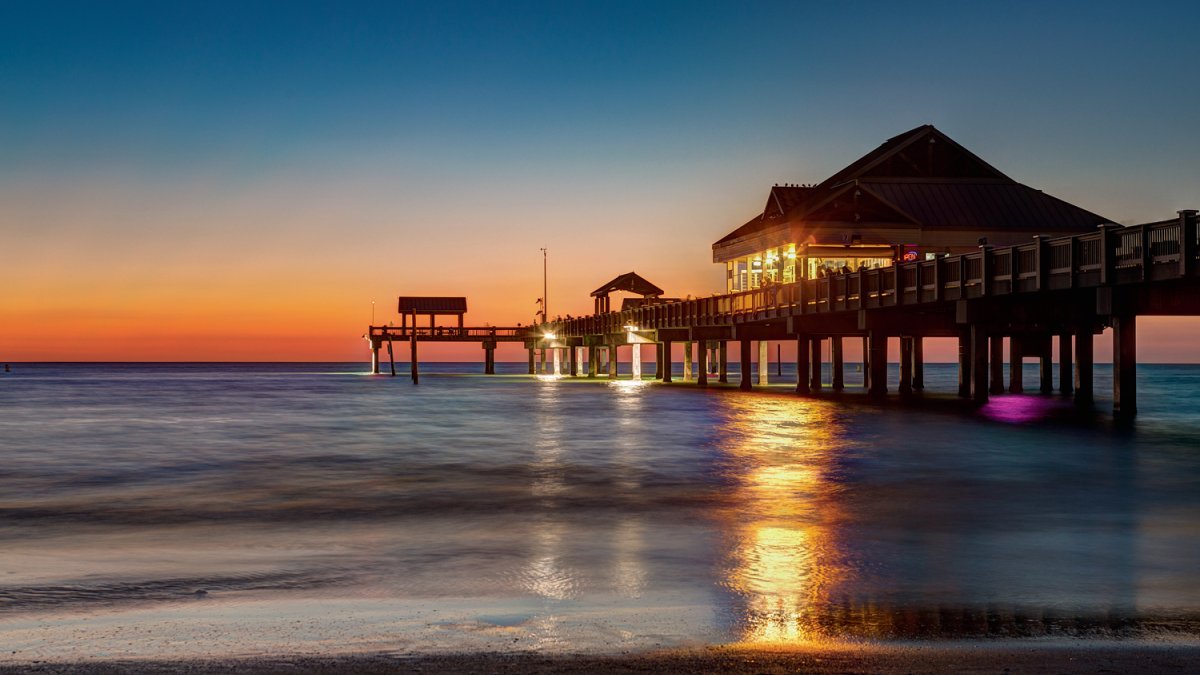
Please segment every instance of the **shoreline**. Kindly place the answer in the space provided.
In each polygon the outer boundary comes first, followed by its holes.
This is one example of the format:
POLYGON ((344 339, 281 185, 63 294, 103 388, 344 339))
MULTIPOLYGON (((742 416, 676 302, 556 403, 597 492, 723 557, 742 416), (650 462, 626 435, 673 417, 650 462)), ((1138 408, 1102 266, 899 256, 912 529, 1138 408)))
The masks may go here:
POLYGON ((128 672, 162 674, 179 673, 383 673, 406 672, 437 673, 483 672, 500 673, 648 673, 673 672, 770 673, 877 673, 885 675, 907 673, 1085 673, 1108 672, 1133 673, 1191 673, 1200 669, 1200 642, 1092 641, 988 641, 826 644, 808 647, 786 646, 713 646, 615 654, 550 654, 528 651, 425 654, 369 653, 330 656, 296 655, 233 656, 213 659, 184 659, 0 662, 0 674, 36 672, 51 673, 99 673, 128 672))

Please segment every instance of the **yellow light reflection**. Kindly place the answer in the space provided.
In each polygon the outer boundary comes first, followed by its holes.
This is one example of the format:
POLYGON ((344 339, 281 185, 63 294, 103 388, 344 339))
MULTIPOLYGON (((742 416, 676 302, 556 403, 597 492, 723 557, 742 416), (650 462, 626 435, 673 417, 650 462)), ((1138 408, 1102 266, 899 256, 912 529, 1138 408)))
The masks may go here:
POLYGON ((831 462, 840 445, 841 429, 828 404, 818 401, 777 397, 730 397, 727 403, 730 418, 723 430, 729 477, 734 486, 731 503, 725 513, 726 530, 731 543, 725 583, 741 600, 739 621, 743 641, 756 644, 813 642, 827 637, 820 628, 834 586, 845 576, 832 523, 837 519, 837 485, 830 479, 831 462))

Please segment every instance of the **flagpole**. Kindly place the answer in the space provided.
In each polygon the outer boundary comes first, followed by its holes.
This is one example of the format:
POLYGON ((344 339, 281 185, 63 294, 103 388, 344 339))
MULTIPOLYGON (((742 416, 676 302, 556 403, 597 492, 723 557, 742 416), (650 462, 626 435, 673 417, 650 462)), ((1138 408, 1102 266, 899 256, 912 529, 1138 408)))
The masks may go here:
POLYGON ((547 322, 548 318, 547 267, 547 248, 539 248, 543 253, 543 294, 542 299, 543 323, 547 322))

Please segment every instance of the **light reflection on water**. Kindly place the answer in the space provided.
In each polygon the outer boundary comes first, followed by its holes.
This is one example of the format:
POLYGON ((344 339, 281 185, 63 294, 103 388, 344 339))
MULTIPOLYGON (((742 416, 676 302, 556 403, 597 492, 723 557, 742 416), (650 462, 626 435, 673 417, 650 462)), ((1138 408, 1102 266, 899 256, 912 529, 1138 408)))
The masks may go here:
POLYGON ((732 503, 726 510, 726 527, 733 542, 725 584, 745 601, 742 640, 755 643, 811 641, 818 638, 815 617, 827 603, 830 589, 844 574, 837 560, 837 540, 831 523, 837 520, 836 486, 827 479, 830 455, 838 450, 838 439, 842 431, 830 411, 830 403, 773 397, 731 397, 727 402, 729 420, 722 430, 727 470, 733 485, 732 503))

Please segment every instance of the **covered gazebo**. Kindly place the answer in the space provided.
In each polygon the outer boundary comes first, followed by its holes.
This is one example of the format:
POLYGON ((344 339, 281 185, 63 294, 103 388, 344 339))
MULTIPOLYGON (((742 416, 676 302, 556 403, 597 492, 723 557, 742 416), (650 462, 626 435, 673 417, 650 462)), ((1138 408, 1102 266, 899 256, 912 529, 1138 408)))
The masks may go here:
POLYGON ((609 295, 613 292, 622 291, 641 295, 644 301, 659 298, 665 291, 633 272, 629 272, 619 276, 589 294, 595 299, 595 313, 599 314, 611 311, 611 305, 609 295))

